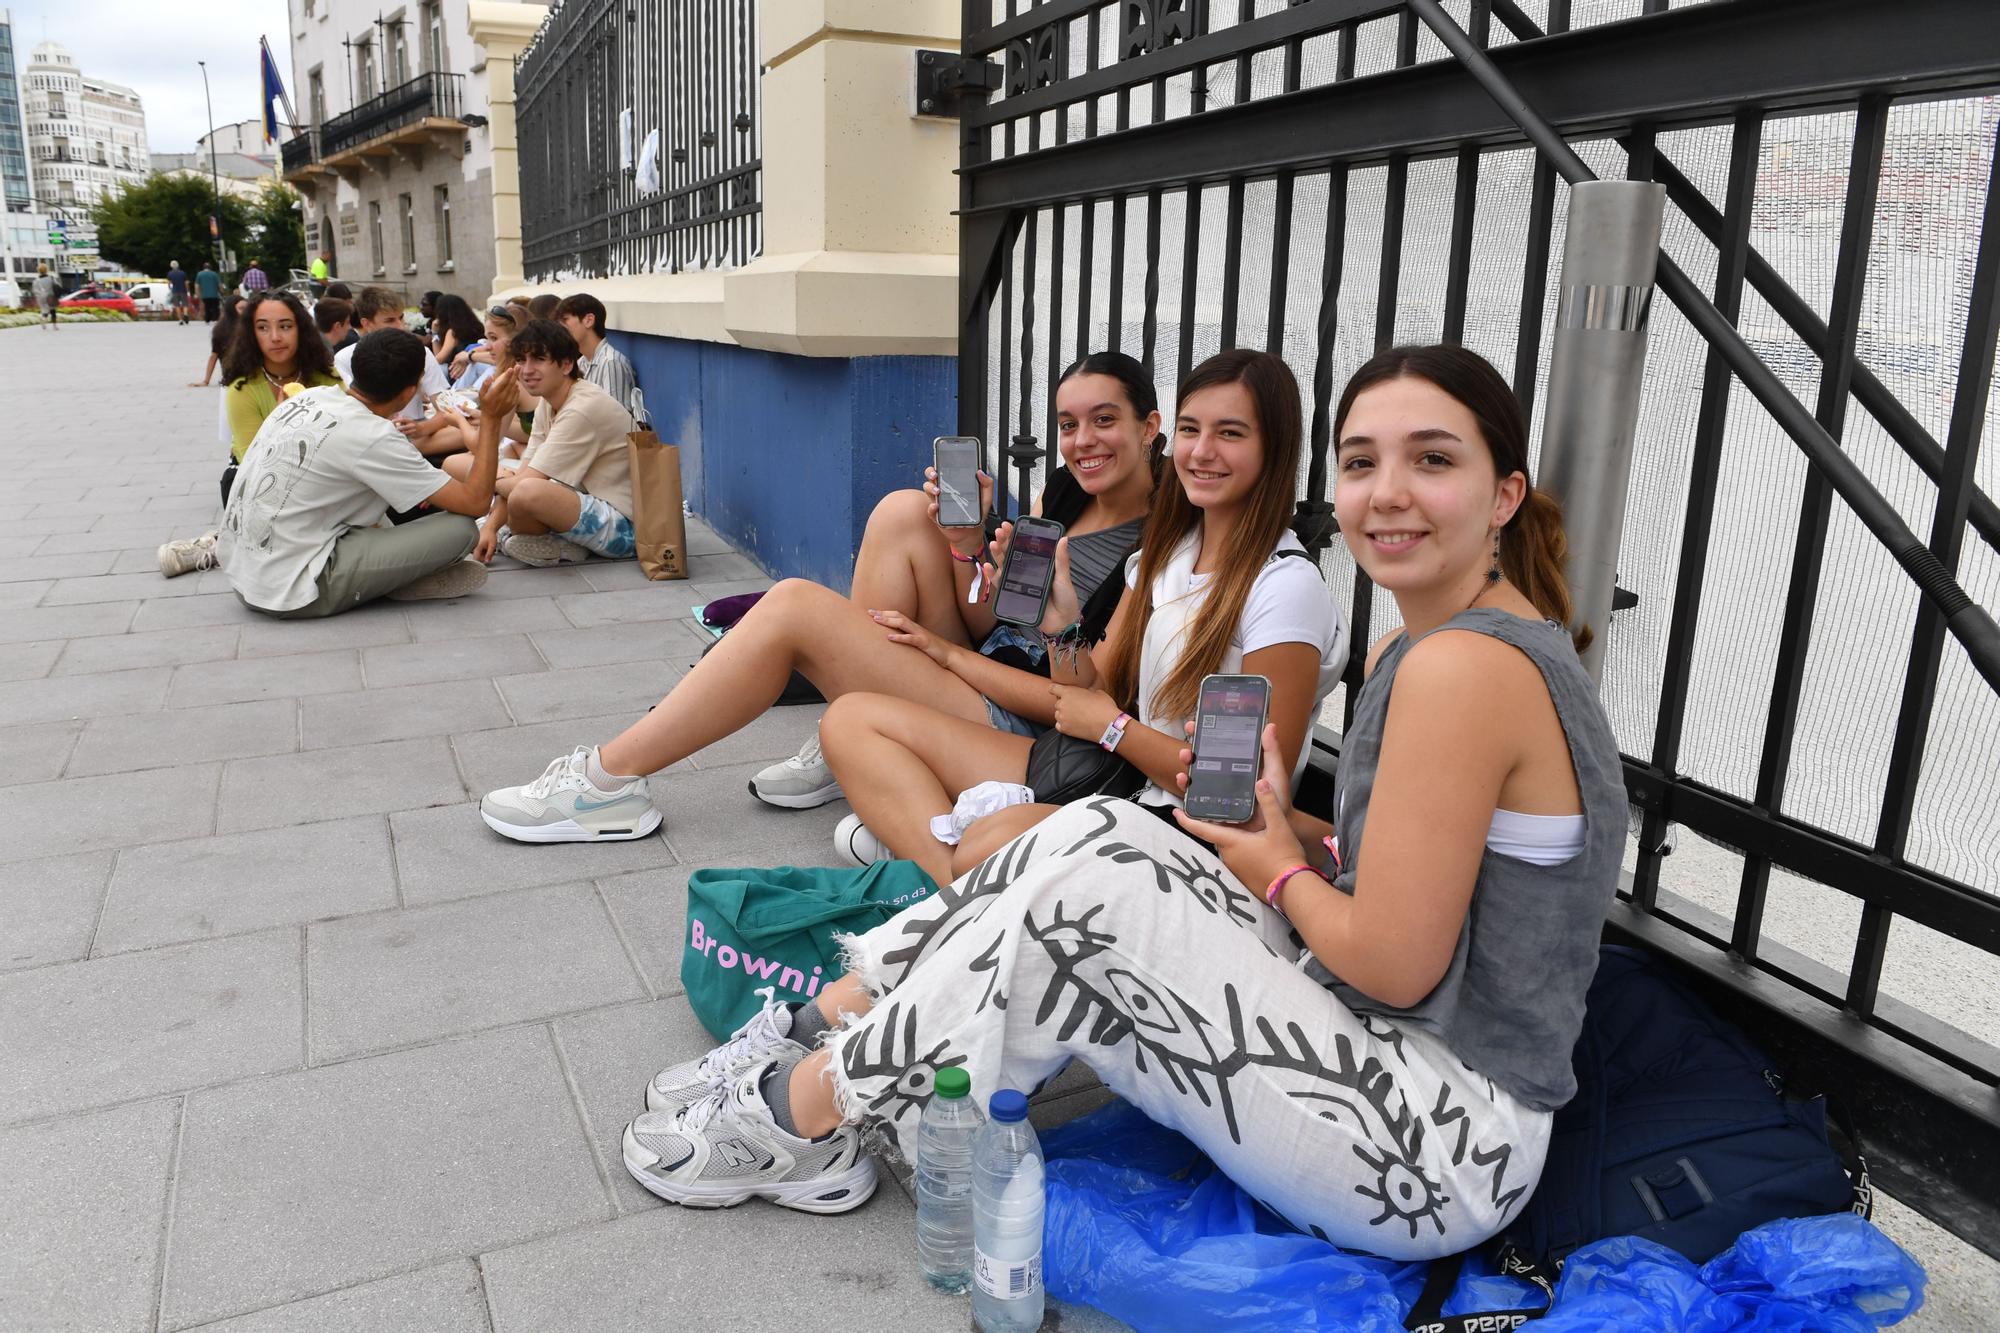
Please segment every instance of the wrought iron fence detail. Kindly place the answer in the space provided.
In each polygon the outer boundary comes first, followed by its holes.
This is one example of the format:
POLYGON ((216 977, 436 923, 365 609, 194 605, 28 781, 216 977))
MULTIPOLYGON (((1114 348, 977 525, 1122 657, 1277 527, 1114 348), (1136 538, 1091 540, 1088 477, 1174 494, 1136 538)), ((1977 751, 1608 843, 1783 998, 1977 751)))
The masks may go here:
POLYGON ((744 265, 761 253, 761 127, 755 3, 747 0, 561 0, 518 61, 517 90, 524 262, 531 279, 728 268, 744 265))
MULTIPOLYGON (((1153 372, 1163 407, 1194 362, 1235 344, 1280 352, 1298 373, 1309 436, 1296 527, 1323 559, 1359 645, 1395 626, 1395 610, 1332 542, 1331 409, 1348 370, 1391 342, 1461 340, 1495 361, 1536 417, 1563 298, 1554 285, 1569 182, 1594 176, 1657 180, 1669 205, 1620 582, 1640 597, 1611 622, 1604 688, 1638 821, 1626 912, 1745 990, 1778 991, 1860 1070, 1888 1071, 1936 1099, 1909 1141, 2000 1129, 2000 1017, 1963 1006, 1953 988, 2000 979, 2000 808, 1990 778, 2000 743, 2000 467, 1982 435, 2000 425, 1990 388, 2000 324, 2000 34, 1976 0, 1768 0, 1755 6, 1578 0, 967 0, 963 54, 1006 61, 1003 90, 962 117, 960 431, 993 441, 1008 503, 1025 507, 1056 462, 1053 381, 1072 359, 1107 346, 1133 353, 1153 372), (1946 952, 1956 973, 1923 964, 1913 939, 1946 952)), ((2000 1165, 1979 1177, 2000 1198, 2000 1165)))

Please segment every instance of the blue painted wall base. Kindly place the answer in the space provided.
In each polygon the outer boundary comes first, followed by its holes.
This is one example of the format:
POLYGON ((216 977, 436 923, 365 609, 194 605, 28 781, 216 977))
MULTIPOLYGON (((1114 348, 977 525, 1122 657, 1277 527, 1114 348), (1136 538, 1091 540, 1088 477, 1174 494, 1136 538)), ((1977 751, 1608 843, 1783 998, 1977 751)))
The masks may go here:
POLYGON ((920 485, 934 438, 956 430, 956 360, 949 357, 811 358, 613 330, 613 341, 632 361, 658 436, 681 449, 684 495, 694 511, 775 578, 801 576, 846 592, 866 521, 877 502, 891 490, 920 485))

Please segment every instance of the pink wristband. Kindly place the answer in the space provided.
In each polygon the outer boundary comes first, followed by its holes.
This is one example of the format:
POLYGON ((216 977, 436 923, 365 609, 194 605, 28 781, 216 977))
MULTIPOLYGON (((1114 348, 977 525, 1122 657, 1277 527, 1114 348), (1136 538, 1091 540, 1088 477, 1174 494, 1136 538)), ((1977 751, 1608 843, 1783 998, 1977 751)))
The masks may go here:
POLYGON ((1283 913, 1283 909, 1277 904, 1277 896, 1290 879, 1301 873, 1313 873, 1311 867, 1302 863, 1290 866, 1280 872, 1273 880, 1267 889, 1265 899, 1268 906, 1283 913))

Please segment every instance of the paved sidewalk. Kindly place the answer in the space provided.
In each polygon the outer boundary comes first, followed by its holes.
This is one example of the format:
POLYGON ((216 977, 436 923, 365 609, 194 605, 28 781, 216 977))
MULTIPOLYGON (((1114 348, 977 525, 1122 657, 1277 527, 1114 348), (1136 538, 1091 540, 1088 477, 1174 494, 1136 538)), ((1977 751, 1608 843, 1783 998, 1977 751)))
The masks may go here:
MULTIPOLYGON (((213 525, 220 463, 215 392, 185 388, 207 352, 201 327, 105 325, 3 333, 6 489, 0 507, 0 1157, 0 1328, 460 1330, 959 1327, 968 1305, 930 1292, 914 1271, 914 1206, 890 1178, 857 1214, 818 1220, 756 1202, 719 1214, 667 1208, 628 1180, 617 1144, 652 1071, 708 1048, 677 976, 688 870, 705 864, 832 864, 830 831, 847 806, 791 813, 758 805, 745 790, 752 772, 798 747, 819 710, 783 708, 655 783, 664 835, 605 847, 523 847, 487 831, 471 802, 493 786, 528 780, 572 744, 610 737, 662 694, 702 649, 689 607, 769 584, 761 571, 696 524, 691 582, 648 584, 632 562, 496 571, 484 591, 456 603, 379 604, 324 622, 276 622, 245 612, 219 572, 161 579, 153 548, 213 525)), ((1074 1093, 1039 1114, 1072 1115, 1092 1094, 1074 1093)), ((1109 1327, 1095 1312, 1070 1311, 1067 1327, 1109 1327)))
MULTIPOLYGON (((276 622, 245 612, 218 571, 162 580, 154 547, 213 525, 220 459, 215 392, 184 388, 207 352, 200 326, 91 325, 0 333, 6 493, 0 495, 0 1147, 0 1328, 306 1330, 843 1329, 965 1327, 967 1303, 933 1294, 916 1277, 911 1199, 890 1179, 856 1215, 817 1220, 756 1202, 719 1215, 665 1208, 626 1177, 616 1143, 653 1070, 708 1048, 677 981, 688 870, 713 864, 831 864, 830 831, 847 806, 791 813, 758 805, 744 789, 751 773, 797 748, 818 710, 782 708, 654 783, 667 824, 649 840, 595 847, 524 847, 490 834, 472 804, 488 788, 529 779, 573 744, 608 738, 665 691, 703 647, 688 608, 769 580, 697 523, 691 581, 649 585, 630 562, 550 570, 499 568, 482 592, 454 604, 380 604, 324 622, 276 622)), ((2000 1290, 1992 1264, 1891 1203, 1883 1224, 1932 1267, 1932 1304, 1907 1329, 1981 1329, 2000 1290)), ((1099 1096, 1072 1081, 1036 1109, 1044 1122, 1076 1114, 1099 1096)), ((1062 1309, 1064 1328, 1111 1328, 1095 1311, 1062 1309)))

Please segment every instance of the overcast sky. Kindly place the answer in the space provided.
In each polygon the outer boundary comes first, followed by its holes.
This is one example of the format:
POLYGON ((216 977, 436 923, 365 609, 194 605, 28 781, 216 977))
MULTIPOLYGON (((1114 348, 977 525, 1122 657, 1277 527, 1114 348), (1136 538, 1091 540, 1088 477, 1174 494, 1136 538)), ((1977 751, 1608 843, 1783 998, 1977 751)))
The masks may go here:
POLYGON ((84 74, 131 86, 143 99, 151 152, 190 152, 209 124, 198 60, 206 60, 217 125, 260 116, 258 38, 266 36, 295 106, 300 98, 292 84, 286 0, 0 0, 0 8, 11 9, 17 62, 24 69, 34 46, 47 39, 66 46, 84 74))

